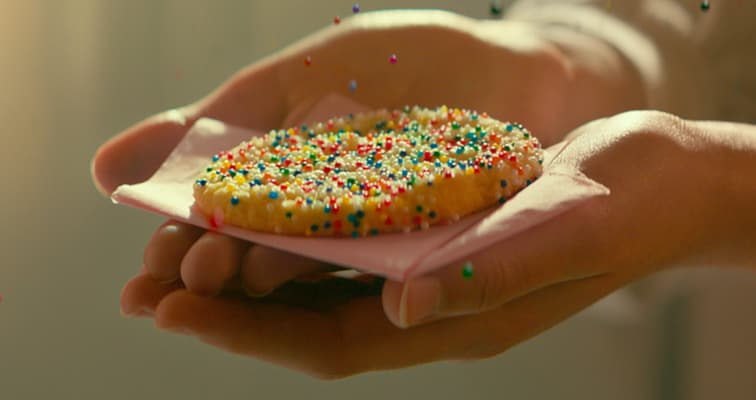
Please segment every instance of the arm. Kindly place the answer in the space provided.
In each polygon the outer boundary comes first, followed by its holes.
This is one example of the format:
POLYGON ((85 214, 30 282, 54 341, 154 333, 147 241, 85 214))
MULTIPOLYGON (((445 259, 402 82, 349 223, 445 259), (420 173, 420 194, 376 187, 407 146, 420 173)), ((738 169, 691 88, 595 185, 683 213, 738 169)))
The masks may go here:
POLYGON ((718 230, 719 244, 710 252, 702 254, 700 260, 693 260, 704 265, 746 267, 756 270, 756 125, 707 121, 689 122, 689 127, 700 142, 699 153, 708 154, 708 160, 711 188, 703 190, 714 192, 710 197, 712 208, 719 211, 719 224, 712 227, 718 230), (719 164, 723 168, 713 168, 719 164))
POLYGON ((603 41, 615 48, 635 67, 641 76, 649 108, 664 111, 686 118, 752 122, 756 120, 756 76, 752 73, 756 68, 756 54, 752 50, 752 38, 756 36, 756 25, 752 23, 756 15, 756 4, 748 1, 711 1, 708 12, 700 8, 701 1, 681 0, 640 0, 634 1, 598 0, 521 0, 516 2, 508 12, 509 18, 577 31, 603 41))

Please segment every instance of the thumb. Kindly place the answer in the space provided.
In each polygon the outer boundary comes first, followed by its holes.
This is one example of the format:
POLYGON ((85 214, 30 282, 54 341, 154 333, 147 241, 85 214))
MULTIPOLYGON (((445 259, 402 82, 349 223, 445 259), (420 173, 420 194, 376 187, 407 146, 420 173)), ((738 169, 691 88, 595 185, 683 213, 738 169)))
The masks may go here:
POLYGON ((562 214, 540 225, 498 243, 473 255, 468 259, 458 261, 436 271, 404 282, 386 281, 382 294, 384 310, 388 318, 397 326, 404 328, 448 317, 478 313, 496 308, 514 299, 542 288, 563 282, 591 277, 603 273, 600 253, 597 248, 601 242, 592 220, 597 220, 595 210, 586 204, 562 214))
POLYGON ((209 95, 197 102, 187 106, 162 113, 147 119, 129 128, 110 139, 97 150, 91 162, 91 175, 97 190, 108 197, 119 185, 137 183, 148 179, 162 164, 171 152, 192 126, 196 120, 205 117, 217 119, 230 124, 260 130, 265 130, 279 127, 286 110, 284 102, 285 91, 272 78, 276 76, 279 65, 276 60, 251 67, 237 74, 209 95))

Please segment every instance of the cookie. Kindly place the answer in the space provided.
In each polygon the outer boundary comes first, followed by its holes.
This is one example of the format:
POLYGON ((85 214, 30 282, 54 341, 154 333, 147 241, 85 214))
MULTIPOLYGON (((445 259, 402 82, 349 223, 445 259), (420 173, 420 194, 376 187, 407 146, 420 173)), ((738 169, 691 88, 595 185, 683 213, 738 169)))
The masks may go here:
POLYGON ((503 203, 542 174, 543 151, 538 140, 520 124, 500 122, 483 113, 443 107, 432 109, 416 107, 393 111, 381 110, 336 118, 313 125, 273 131, 213 156, 212 161, 194 183, 195 205, 216 224, 229 224, 252 230, 289 235, 358 237, 394 232, 406 232, 452 222, 470 214, 503 203))

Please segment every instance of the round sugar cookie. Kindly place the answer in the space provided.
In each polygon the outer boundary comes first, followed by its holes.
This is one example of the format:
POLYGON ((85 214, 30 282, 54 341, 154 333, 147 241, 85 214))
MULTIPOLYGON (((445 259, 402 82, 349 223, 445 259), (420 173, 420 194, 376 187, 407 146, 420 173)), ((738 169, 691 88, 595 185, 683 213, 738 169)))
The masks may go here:
POLYGON ((291 235, 357 237, 418 229, 451 222, 472 213, 502 203, 539 177, 542 171, 543 153, 539 142, 522 125, 497 121, 484 113, 443 107, 431 109, 416 107, 393 111, 381 110, 336 118, 313 125, 273 131, 213 156, 212 162, 194 182, 195 205, 216 225, 228 224, 252 230, 291 235))

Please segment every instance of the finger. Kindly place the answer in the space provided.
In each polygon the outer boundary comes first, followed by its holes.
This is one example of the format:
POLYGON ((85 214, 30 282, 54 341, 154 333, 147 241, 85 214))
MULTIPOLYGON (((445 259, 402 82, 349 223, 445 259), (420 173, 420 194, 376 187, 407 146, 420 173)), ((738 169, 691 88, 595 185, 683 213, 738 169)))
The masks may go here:
POLYGON ((144 266, 152 278, 159 282, 166 283, 170 283, 176 281, 180 276, 180 269, 182 260, 192 246, 202 235, 206 231, 195 226, 172 220, 169 220, 156 230, 145 248, 144 257, 144 266))
POLYGON ((225 284, 238 274, 243 255, 252 244, 248 242, 213 232, 206 232, 193 244, 181 261, 180 272, 181 278, 189 290, 202 295, 215 295, 223 289, 225 284))
POLYGON ((258 64, 239 73, 209 96, 193 105, 165 112, 147 119, 115 136, 98 149, 91 163, 91 174, 95 185, 102 194, 109 196, 119 185, 137 183, 146 180, 156 171, 198 118, 206 117, 218 119, 231 124, 261 130, 277 128, 286 113, 283 90, 277 87, 277 64, 272 61, 258 64))
POLYGON ((156 325, 163 329, 196 336, 205 342, 231 352, 257 358, 326 379, 339 378, 367 371, 395 369, 439 360, 480 358, 495 355, 559 322, 616 289, 621 283, 615 276, 602 276, 553 286, 529 295, 490 312, 442 321, 409 329, 400 329, 385 318, 379 298, 371 297, 358 299, 333 312, 322 313, 276 304, 265 304, 257 301, 220 297, 205 298, 184 290, 176 291, 162 300, 156 312, 156 325))
POLYGON ((144 317, 153 315, 158 303, 168 294, 178 289, 183 287, 182 282, 175 282, 168 285, 160 283, 151 278, 149 274, 145 272, 141 272, 125 284, 121 292, 120 300, 121 314, 128 317, 144 317))
POLYGON ((242 283, 248 294, 254 297, 262 296, 272 291, 284 283, 300 276, 322 271, 327 272, 335 269, 332 265, 310 258, 301 256, 264 246, 257 245, 248 249, 242 260, 240 275, 242 283))
POLYGON ((583 278, 602 273, 611 261, 602 255, 601 221, 605 220, 602 215, 604 197, 581 205, 531 229, 500 242, 473 256, 468 260, 459 261, 439 270, 404 283, 387 282, 383 296, 387 315, 397 326, 406 327, 447 317, 481 312, 498 307, 514 298, 556 283, 583 278))

